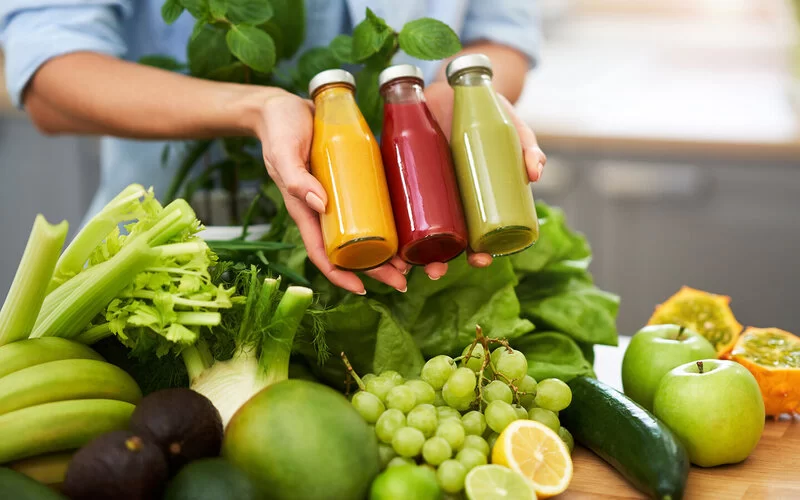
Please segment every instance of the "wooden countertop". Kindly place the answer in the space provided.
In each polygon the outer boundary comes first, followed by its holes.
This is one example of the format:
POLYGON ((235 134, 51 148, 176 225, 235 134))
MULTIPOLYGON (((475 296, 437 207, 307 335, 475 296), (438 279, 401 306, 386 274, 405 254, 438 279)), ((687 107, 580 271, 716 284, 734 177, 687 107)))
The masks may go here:
MULTIPOLYGON (((778 421, 768 421, 760 442, 751 456, 741 464, 705 469, 692 466, 685 496, 687 500, 735 500, 742 499, 763 500, 800 499, 800 418, 785 418, 778 421)), ((574 476, 568 491, 556 498, 560 500, 617 499, 643 499, 647 497, 629 485, 619 473, 593 453, 585 448, 577 447, 573 455, 574 467, 574 476)))

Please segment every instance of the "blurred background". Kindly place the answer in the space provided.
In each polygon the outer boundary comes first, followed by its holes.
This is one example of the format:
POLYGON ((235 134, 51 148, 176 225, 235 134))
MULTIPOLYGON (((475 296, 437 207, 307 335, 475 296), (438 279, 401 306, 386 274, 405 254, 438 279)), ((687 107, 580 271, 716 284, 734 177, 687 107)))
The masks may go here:
MULTIPOLYGON (((520 114, 532 125, 549 160, 545 175, 534 189, 535 197, 564 208, 571 225, 586 234, 594 250, 593 272, 600 287, 622 295, 619 325, 621 334, 632 334, 646 322, 654 306, 685 285, 731 296, 734 312, 742 324, 800 331, 797 284, 800 280, 800 74, 800 0, 533 0, 542 6, 544 36, 541 63, 530 73, 525 92, 518 105, 520 114)), ((36 212, 42 212, 51 220, 66 218, 74 226, 79 223, 95 189, 98 175, 98 147, 94 139, 41 137, 22 113, 12 110, 0 84, 0 298, 5 297, 36 212)))

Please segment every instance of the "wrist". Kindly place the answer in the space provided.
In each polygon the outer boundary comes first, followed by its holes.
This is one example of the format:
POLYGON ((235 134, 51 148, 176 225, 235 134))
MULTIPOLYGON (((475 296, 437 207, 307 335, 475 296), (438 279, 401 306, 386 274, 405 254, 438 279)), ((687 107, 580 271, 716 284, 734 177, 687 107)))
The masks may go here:
POLYGON ((231 124, 232 131, 237 135, 258 137, 263 121, 263 111, 268 101, 276 97, 288 95, 288 91, 275 87, 266 87, 251 85, 244 85, 234 84, 231 89, 227 100, 226 113, 230 118, 226 121, 231 124))

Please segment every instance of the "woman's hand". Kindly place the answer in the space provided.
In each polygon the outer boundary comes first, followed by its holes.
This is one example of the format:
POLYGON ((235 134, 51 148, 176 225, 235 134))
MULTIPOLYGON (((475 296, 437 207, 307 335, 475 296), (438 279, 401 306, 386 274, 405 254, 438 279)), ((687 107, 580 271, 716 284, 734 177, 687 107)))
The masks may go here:
MULTIPOLYGON (((538 181, 542 174, 546 161, 546 156, 539 147, 534 133, 528 125, 519 118, 510 102, 503 95, 497 94, 507 107, 508 112, 518 132, 523 150, 528 177, 532 183, 538 181)), ((449 141, 450 140, 454 92, 447 82, 438 81, 433 83, 426 88, 424 92, 428 106, 449 141)), ((468 262, 474 267, 485 267, 490 265, 492 261, 491 255, 480 253, 468 253, 468 262)), ((431 279, 438 279, 447 272, 447 263, 434 263, 426 266, 425 270, 431 279)))
MULTIPOLYGON (((328 202, 326 192, 318 180, 311 175, 308 169, 310 151, 313 134, 313 103, 287 92, 282 92, 266 97, 261 108, 260 116, 256 119, 255 133, 262 143, 263 157, 268 173, 280 190, 289 214, 298 226, 310 260, 335 285, 354 293, 362 295, 366 293, 364 286, 356 274, 338 269, 329 260, 324 246, 318 214, 324 213, 328 202)), ((407 287, 405 275, 410 267, 398 258, 394 258, 392 262, 364 273, 404 293, 407 287)))

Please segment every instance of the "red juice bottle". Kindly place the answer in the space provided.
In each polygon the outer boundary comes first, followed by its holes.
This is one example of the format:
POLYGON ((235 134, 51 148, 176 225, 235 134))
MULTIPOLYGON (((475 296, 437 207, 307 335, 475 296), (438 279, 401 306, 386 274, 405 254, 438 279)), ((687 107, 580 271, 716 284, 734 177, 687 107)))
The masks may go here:
POLYGON ((380 91, 385 103, 381 149, 399 242, 398 256, 411 265, 424 265, 435 262, 446 262, 460 255, 467 246, 468 236, 449 145, 441 129, 427 107, 423 93, 423 79, 421 70, 417 66, 404 64, 387 68, 379 76, 380 91))

